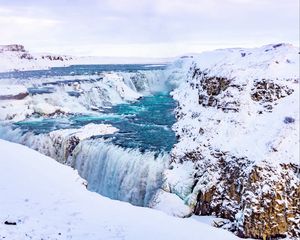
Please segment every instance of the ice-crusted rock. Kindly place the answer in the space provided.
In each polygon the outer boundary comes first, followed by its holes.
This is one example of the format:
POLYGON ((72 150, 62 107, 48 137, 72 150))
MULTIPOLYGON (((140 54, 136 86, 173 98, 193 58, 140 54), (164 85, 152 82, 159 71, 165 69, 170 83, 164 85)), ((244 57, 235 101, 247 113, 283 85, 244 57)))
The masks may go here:
POLYGON ((192 208, 195 214, 202 215, 213 215, 231 220, 230 230, 243 237, 262 238, 289 236, 300 237, 300 185, 299 174, 300 170, 299 155, 299 49, 288 44, 276 44, 254 49, 227 49, 204 53, 187 60, 189 66, 186 70, 186 77, 172 94, 179 104, 176 110, 177 123, 173 126, 179 140, 172 151, 172 160, 171 168, 165 172, 166 177, 163 189, 178 196, 192 208), (177 172, 186 172, 180 183, 180 177, 173 179, 177 172), (186 162, 193 166, 188 168, 186 162))
MULTIPOLYGON (((56 159, 61 162, 66 162, 68 158, 72 153, 75 148, 79 143, 81 141, 89 138, 95 136, 108 134, 112 134, 118 131, 118 129, 108 124, 96 124, 90 123, 78 129, 70 129, 58 130, 50 132, 47 136, 52 142, 54 147, 56 159)), ((48 155, 53 155, 53 153, 48 153, 48 155)))

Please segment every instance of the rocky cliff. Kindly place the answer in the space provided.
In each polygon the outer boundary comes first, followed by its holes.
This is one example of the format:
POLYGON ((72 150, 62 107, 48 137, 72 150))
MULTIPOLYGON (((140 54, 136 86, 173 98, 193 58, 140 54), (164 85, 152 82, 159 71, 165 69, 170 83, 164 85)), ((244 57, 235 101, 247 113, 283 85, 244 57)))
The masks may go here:
POLYGON ((180 197, 191 209, 196 215, 211 215, 227 219, 215 225, 231 230, 241 237, 246 237, 267 239, 287 236, 300 237, 300 193, 299 132, 299 48, 286 44, 267 45, 257 49, 227 49, 204 53, 187 60, 182 66, 188 66, 187 74, 176 90, 172 94, 179 104, 176 111, 178 121, 174 126, 179 142, 173 148, 171 167, 165 173, 165 180, 163 189, 180 197))

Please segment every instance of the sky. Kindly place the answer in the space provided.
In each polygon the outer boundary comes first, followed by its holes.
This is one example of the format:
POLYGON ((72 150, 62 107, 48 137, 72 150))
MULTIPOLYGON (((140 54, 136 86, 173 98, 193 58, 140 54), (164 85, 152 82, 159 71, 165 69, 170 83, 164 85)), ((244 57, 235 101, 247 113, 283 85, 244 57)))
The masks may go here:
POLYGON ((170 57, 220 48, 233 47, 251 47, 274 43, 287 42, 299 46, 299 0, 293 0, 25 0, 0 0, 0 44, 6 44, 17 43, 22 44, 32 52, 48 52, 75 55, 83 55, 121 57, 170 57))

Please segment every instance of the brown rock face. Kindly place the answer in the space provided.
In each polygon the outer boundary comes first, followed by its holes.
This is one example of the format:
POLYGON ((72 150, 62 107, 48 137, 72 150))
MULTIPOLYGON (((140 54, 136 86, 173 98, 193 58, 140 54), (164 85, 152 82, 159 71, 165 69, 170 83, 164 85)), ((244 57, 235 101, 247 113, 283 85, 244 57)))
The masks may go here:
POLYGON ((27 93, 29 92, 23 92, 25 93, 20 93, 16 95, 0 95, 0 100, 19 100, 23 99, 30 94, 27 93))
POLYGON ((231 220, 233 221, 240 208, 242 193, 244 190, 244 180, 246 177, 246 172, 242 169, 247 169, 252 164, 248 159, 244 158, 239 159, 222 152, 216 151, 211 152, 211 158, 202 161, 197 163, 197 166, 199 170, 196 177, 197 184, 195 185, 200 189, 197 196, 197 202, 194 211, 196 215, 213 215, 231 220), (206 184, 207 179, 211 179, 216 176, 218 176, 217 185, 214 184, 207 188, 200 187, 208 184, 206 184), (203 172, 202 170, 205 165, 205 169, 203 172))
POLYGON ((225 112, 238 112, 239 110, 240 103, 234 100, 230 101, 225 101, 224 98, 232 98, 231 91, 233 89, 238 91, 242 91, 242 86, 235 85, 232 80, 222 77, 208 77, 207 72, 201 71, 195 66, 191 70, 191 72, 193 79, 196 79, 197 83, 191 82, 189 86, 193 89, 198 89, 199 94, 198 103, 204 107, 215 107, 225 112))
POLYGON ((281 165, 279 169, 275 169, 272 167, 266 167, 254 166, 248 178, 248 183, 245 187, 246 190, 255 193, 255 197, 242 199, 241 206, 244 209, 252 209, 252 213, 248 210, 244 216, 243 226, 244 232, 239 232, 241 236, 251 236, 257 238, 283 237, 288 233, 295 237, 300 237, 300 229, 299 225, 300 215, 300 188, 299 184, 290 184, 293 179, 291 173, 293 170, 293 166, 289 165, 281 165), (262 189, 260 192, 262 182, 266 184, 262 189), (263 189, 267 186, 265 190, 263 189))
POLYGON ((300 186, 299 182, 295 181, 294 174, 300 169, 290 165, 281 165, 276 168, 264 162, 261 166, 255 165, 245 158, 238 159, 225 153, 216 152, 219 156, 212 152, 212 158, 200 160, 197 164, 198 171, 195 177, 195 186, 193 191, 197 193, 197 200, 193 210, 196 215, 212 215, 230 220, 232 223, 230 230, 234 232, 241 237, 261 238, 266 239, 282 237, 289 235, 295 237, 300 237, 300 186), (211 186, 207 187, 210 180, 218 176, 217 182, 211 186))

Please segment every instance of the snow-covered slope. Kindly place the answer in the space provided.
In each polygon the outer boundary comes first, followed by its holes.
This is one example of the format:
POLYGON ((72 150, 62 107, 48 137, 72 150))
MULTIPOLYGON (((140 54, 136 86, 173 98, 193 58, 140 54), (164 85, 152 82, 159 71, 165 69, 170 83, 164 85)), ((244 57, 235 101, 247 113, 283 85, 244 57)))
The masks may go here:
POLYGON ((204 215, 214 215, 229 219, 232 223, 231 230, 242 236, 259 238, 289 235, 300 236, 300 185, 299 174, 300 170, 299 155, 299 49, 288 44, 276 44, 254 49, 226 49, 203 53, 187 59, 180 59, 174 65, 176 79, 185 78, 181 81, 177 81, 178 87, 172 94, 179 104, 176 113, 178 122, 173 127, 179 139, 172 152, 173 164, 165 173, 165 179, 164 190, 177 195, 192 208, 195 214, 204 215))
POLYGON ((70 56, 63 55, 43 54, 35 54, 29 53, 22 45, 15 44, 11 45, 0 45, 0 72, 6 72, 13 71, 32 70, 47 69, 50 67, 62 67, 70 65, 78 61, 78 58, 70 56))
POLYGON ((151 240, 156 239, 199 239, 199 233, 206 239, 238 239, 234 235, 224 230, 218 229, 191 219, 182 219, 169 216, 161 212, 146 208, 135 207, 127 203, 111 200, 86 190, 84 180, 79 177, 75 171, 24 146, 0 140, 0 150, 1 154, 0 161, 0 238, 13 240, 40 239, 76 239, 80 240, 111 239, 147 239, 151 240))

